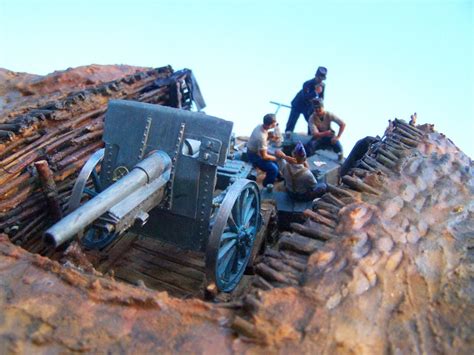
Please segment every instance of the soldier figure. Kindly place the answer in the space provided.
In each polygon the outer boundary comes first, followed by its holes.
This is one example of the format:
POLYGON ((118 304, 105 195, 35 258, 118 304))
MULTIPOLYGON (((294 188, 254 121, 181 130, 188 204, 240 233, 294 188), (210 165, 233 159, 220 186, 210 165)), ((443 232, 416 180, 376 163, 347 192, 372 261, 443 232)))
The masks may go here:
POLYGON ((323 183, 317 183, 316 179, 308 167, 306 159, 306 152, 300 141, 294 149, 292 153, 292 157, 287 156, 281 151, 276 151, 276 155, 278 158, 278 165, 285 181, 286 190, 292 199, 300 201, 310 201, 321 196, 326 192, 327 186, 323 183))
POLYGON ((293 132, 300 114, 303 114, 307 123, 313 111, 311 100, 317 98, 324 100, 325 85, 324 80, 326 79, 327 71, 325 67, 320 66, 317 70, 314 78, 307 81, 303 84, 302 90, 299 91, 291 103, 291 110, 286 127, 285 132, 293 132))
POLYGON ((324 110, 324 106, 322 101, 318 99, 314 99, 313 102, 314 111, 309 120, 309 130, 312 137, 310 141, 306 144, 306 149, 309 155, 314 154, 316 150, 330 148, 334 150, 338 155, 339 160, 342 161, 343 157, 342 145, 339 140, 345 128, 345 123, 335 115, 329 112, 324 110), (331 122, 334 122, 339 125, 339 130, 337 135, 335 135, 335 131, 331 129, 331 122))

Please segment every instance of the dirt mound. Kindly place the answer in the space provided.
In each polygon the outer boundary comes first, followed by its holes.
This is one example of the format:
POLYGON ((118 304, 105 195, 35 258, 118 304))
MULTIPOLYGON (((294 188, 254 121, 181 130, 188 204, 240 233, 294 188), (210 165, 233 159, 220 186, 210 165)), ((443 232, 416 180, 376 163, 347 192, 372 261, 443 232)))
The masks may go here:
POLYGON ((75 90, 80 90, 99 85, 99 84, 115 80, 122 77, 146 70, 151 68, 138 67, 125 65, 89 65, 54 72, 44 76, 26 73, 19 73, 0 68, 0 97, 2 97, 0 104, 0 110, 8 111, 20 106, 31 103, 41 97, 59 98, 62 94, 75 90))
POLYGON ((147 353, 163 352, 204 353, 214 352, 225 353, 231 346, 231 341, 222 325, 228 317, 228 313, 198 300, 182 301, 168 297, 166 293, 161 293, 143 288, 135 287, 106 278, 83 274, 77 270, 63 266, 47 258, 32 254, 13 246, 4 235, 0 240, 0 262, 1 266, 0 297, 0 306, 2 313, 0 324, 0 353, 77 352, 124 352, 147 353))

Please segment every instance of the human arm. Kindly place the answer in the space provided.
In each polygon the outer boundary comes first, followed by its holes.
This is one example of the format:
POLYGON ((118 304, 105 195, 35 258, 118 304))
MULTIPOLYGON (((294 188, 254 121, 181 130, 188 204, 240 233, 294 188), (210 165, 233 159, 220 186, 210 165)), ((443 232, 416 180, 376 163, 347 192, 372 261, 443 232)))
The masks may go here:
POLYGON ((322 88, 321 84, 317 84, 314 79, 313 79, 306 81, 303 85, 302 91, 303 93, 303 97, 305 101, 310 101, 318 96, 322 89, 322 88))
POLYGON ((268 153, 267 148, 263 148, 259 150, 259 154, 262 159, 264 160, 273 161, 277 161, 277 157, 272 155, 268 153))
POLYGON ((279 159, 283 160, 290 163, 296 163, 296 159, 290 156, 286 155, 283 151, 279 150, 276 150, 275 152, 275 156, 279 159))
POLYGON ((339 140, 344 130, 346 125, 345 124, 340 118, 334 115, 331 115, 331 121, 335 122, 339 127, 338 134, 331 139, 331 143, 334 144, 339 140))
POLYGON ((316 124, 315 125, 315 121, 317 118, 314 112, 308 121, 308 123, 311 135, 315 138, 318 139, 325 137, 331 137, 334 135, 333 131, 329 130, 324 131, 320 131, 316 124))

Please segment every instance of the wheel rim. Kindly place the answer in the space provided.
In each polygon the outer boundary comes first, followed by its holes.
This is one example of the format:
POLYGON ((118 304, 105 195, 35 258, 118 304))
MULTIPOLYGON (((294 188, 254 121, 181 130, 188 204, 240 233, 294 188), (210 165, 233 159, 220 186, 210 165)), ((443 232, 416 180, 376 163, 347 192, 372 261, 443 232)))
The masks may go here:
POLYGON ((209 239, 206 256, 206 267, 208 278, 215 283, 220 291, 228 292, 233 290, 239 282, 244 272, 250 257, 256 237, 261 225, 260 206, 260 197, 257 185, 252 181, 245 179, 239 179, 229 188, 222 203, 214 215, 213 224, 209 239))
MULTIPOLYGON (((71 197, 69 201, 68 213, 71 213, 81 205, 85 196, 89 199, 98 195, 102 190, 99 176, 97 169, 104 156, 104 149, 100 149, 93 154, 84 165, 80 172, 72 190, 71 197), (92 180, 92 186, 90 183, 92 180)), ((104 247, 110 243, 117 235, 117 233, 111 233, 103 229, 92 226, 91 225, 84 233, 81 239, 82 245, 89 249, 99 249, 104 247)))
POLYGON ((84 196, 85 195, 92 197, 96 195, 101 192, 102 188, 100 184, 100 180, 96 169, 101 161, 103 160, 104 154, 104 149, 102 148, 97 151, 90 157, 81 170, 77 178, 71 193, 71 195, 68 206, 67 214, 72 212, 79 207, 84 196), (93 184, 93 189, 87 188, 87 183, 91 177, 93 184))

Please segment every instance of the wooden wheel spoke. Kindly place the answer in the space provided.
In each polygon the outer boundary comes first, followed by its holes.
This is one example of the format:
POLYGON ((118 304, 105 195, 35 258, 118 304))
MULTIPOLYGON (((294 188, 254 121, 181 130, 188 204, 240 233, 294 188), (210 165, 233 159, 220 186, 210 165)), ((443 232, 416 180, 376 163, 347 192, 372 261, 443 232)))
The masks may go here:
POLYGON ((240 205, 241 215, 243 221, 243 214, 245 213, 246 207, 246 202, 248 198, 249 194, 249 189, 247 189, 239 196, 239 200, 238 202, 240 205))
POLYGON ((259 213, 260 205, 260 196, 258 192, 258 188, 255 183, 245 179, 238 179, 226 191, 219 208, 213 217, 213 220, 210 239, 206 254, 206 272, 210 280, 214 280, 220 291, 228 292, 232 291, 236 286, 241 278, 250 257, 255 239, 255 234, 260 225, 259 213))
POLYGON ((97 192, 93 190, 88 188, 84 188, 84 194, 88 195, 86 196, 94 197, 98 195, 98 193, 97 192))
POLYGON ((228 253, 222 260, 221 264, 220 262, 218 268, 222 278, 229 280, 230 272, 235 259, 237 254, 237 248, 233 248, 233 251, 228 253))
POLYGON ((221 248, 220 249, 218 255, 218 260, 220 260, 233 249, 236 245, 237 241, 235 240, 231 240, 230 242, 225 245, 221 248))
POLYGON ((102 187, 101 185, 99 176, 96 170, 94 169, 93 168, 91 175, 93 182, 95 190, 95 191, 100 192, 102 191, 102 187))
POLYGON ((255 208, 251 208, 251 209, 245 211, 244 219, 243 224, 243 225, 247 227, 252 217, 255 213, 255 208))
POLYGON ((246 200, 244 202, 243 210, 246 211, 250 210, 249 209, 252 205, 255 199, 255 194, 253 194, 246 198, 246 200))
POLYGON ((235 221, 233 216, 231 212, 228 219, 228 225, 231 231, 238 232, 238 229, 236 221, 235 221))
POLYGON ((232 215, 235 222, 237 226, 240 226, 242 223, 242 212, 241 205, 239 200, 237 200, 232 209, 231 215, 232 215))
POLYGON ((238 259, 239 250, 236 248, 229 261, 225 267, 223 275, 225 279, 229 279, 230 275, 235 273, 237 271, 238 259))
POLYGON ((224 241, 227 242, 230 240, 237 239, 238 235, 236 233, 232 232, 224 232, 221 238, 221 241, 224 242, 224 241))

